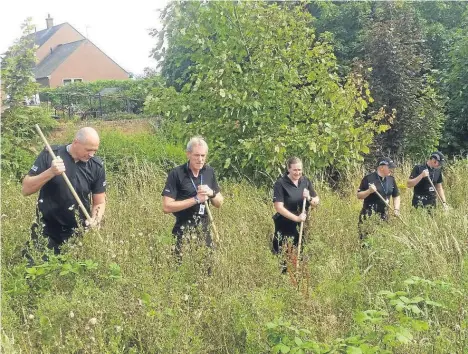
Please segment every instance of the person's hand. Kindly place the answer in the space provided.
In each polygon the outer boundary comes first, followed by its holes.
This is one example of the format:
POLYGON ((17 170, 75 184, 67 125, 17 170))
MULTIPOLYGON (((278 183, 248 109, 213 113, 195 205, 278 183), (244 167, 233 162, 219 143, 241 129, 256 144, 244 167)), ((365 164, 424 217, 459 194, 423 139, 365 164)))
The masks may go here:
POLYGON ((369 189, 371 193, 373 193, 377 191, 377 189, 375 185, 371 183, 370 185, 369 183, 369 188, 368 191, 369 189))
POLYGON ((310 193, 308 189, 305 188, 303 191, 303 193, 302 197, 308 200, 309 202, 310 197, 310 193))
POLYGON ((422 178, 430 177, 429 176, 429 171, 430 170, 427 169, 423 170, 421 174, 422 178))
POLYGON ((306 213, 301 213, 301 214, 297 216, 297 218, 296 222, 303 222, 305 221, 307 217, 306 213))
POLYGON ((399 209, 394 209, 394 214, 397 218, 398 217, 400 216, 400 212, 399 209))
POLYGON ((57 159, 52 160, 51 166, 50 169, 54 176, 57 176, 65 172, 65 166, 63 161, 58 155, 57 159))
POLYGON ((318 197, 315 197, 311 198, 310 202, 311 206, 315 206, 314 207, 318 205, 319 203, 319 199, 318 197))
POLYGON ((200 204, 201 204, 205 202, 209 199, 207 194, 204 192, 198 192, 197 195, 197 197, 200 202, 200 204))
POLYGON ((442 203, 442 204, 444 211, 448 211, 450 209, 449 205, 445 202, 442 203))
POLYGON ((92 218, 91 221, 87 220, 85 220, 85 227, 88 228, 98 229, 100 228, 100 224, 98 220, 96 218, 92 218))
POLYGON ((214 195, 214 193, 212 189, 207 185, 199 185, 197 190, 198 194, 204 194, 208 197, 213 197, 214 195))

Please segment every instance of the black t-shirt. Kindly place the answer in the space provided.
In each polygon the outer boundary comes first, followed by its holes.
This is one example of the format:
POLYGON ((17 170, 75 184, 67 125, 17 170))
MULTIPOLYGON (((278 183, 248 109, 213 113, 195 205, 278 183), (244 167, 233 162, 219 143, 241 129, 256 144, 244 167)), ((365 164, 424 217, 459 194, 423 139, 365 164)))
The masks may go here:
MULTIPOLYGON (((413 169, 411 173, 409 178, 413 179, 420 175, 424 169, 429 169, 429 177, 432 181, 434 185, 438 184, 443 182, 442 172, 440 168, 430 168, 426 163, 421 165, 416 165, 413 169)), ((423 177, 419 183, 415 185, 414 190, 414 194, 416 195, 436 197, 436 191, 432 187, 427 177, 423 177)))
MULTIPOLYGON (((38 201, 38 211, 41 215, 46 223, 71 228, 77 227, 77 222, 75 216, 75 211, 78 210, 82 222, 85 218, 64 179, 62 175, 54 177, 50 180, 40 189, 38 201)), ((52 149, 56 155, 62 159, 65 165, 66 170, 65 172, 75 190, 88 212, 90 212, 90 193, 95 194, 104 193, 106 190, 105 170, 102 161, 96 157, 92 157, 86 162, 79 161, 75 162, 73 158, 67 150, 65 146, 53 146, 52 149)), ((50 168, 52 161, 52 157, 45 148, 39 155, 28 173, 29 176, 36 176, 50 168)))
MULTIPOLYGON (((299 215, 302 211, 303 197, 302 197, 304 189, 308 189, 311 197, 316 197, 317 195, 312 183, 307 177, 303 176, 299 179, 297 187, 286 174, 277 180, 274 185, 274 189, 273 202, 283 202, 286 209, 296 215, 299 215)), ((310 204, 307 201, 306 206, 308 210, 310 204)))
MULTIPOLYGON (((388 176, 383 178, 378 175, 376 171, 372 173, 367 175, 363 178, 359 187, 358 192, 365 191, 369 189, 369 184, 373 183, 376 187, 378 192, 384 199, 389 200, 390 196, 395 197, 400 195, 398 187, 395 180, 393 176, 388 176)), ((363 206, 363 210, 374 210, 382 212, 385 211, 386 207, 385 203, 382 201, 376 193, 372 193, 364 199, 363 206)))
MULTIPOLYGON (((185 200, 196 196, 198 186, 203 184, 211 188, 215 194, 219 193, 220 189, 218 184, 212 167, 205 165, 200 171, 197 177, 194 177, 192 172, 188 167, 188 163, 175 167, 169 174, 162 195, 172 198, 177 201, 185 200)), ((198 215, 200 204, 196 204, 189 208, 173 213, 176 218, 176 225, 184 225, 188 220, 191 220, 198 215)), ((204 215, 206 217, 206 211, 204 215)))

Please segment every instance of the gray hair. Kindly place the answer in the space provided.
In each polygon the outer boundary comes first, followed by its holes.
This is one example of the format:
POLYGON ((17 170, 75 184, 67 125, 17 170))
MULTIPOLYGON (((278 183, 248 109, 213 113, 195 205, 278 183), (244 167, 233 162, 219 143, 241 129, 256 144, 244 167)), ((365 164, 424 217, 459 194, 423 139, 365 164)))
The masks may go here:
POLYGON ((199 136, 195 136, 194 138, 193 136, 187 144, 186 149, 187 152, 192 152, 194 146, 201 146, 206 148, 206 149, 208 153, 208 146, 206 142, 203 137, 199 136))

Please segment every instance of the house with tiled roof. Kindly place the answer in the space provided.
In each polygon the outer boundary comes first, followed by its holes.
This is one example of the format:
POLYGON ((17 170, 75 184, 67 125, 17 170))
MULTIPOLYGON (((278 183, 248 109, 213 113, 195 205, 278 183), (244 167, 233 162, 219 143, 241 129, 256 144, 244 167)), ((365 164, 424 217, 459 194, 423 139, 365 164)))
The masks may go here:
POLYGON ((34 71, 35 77, 37 82, 46 87, 56 87, 75 82, 90 82, 100 80, 124 80, 129 78, 129 73, 125 70, 89 40, 68 23, 64 23, 53 26, 53 20, 49 14, 46 20, 47 28, 34 33, 35 40, 34 41, 37 47, 36 53, 37 63, 34 71))

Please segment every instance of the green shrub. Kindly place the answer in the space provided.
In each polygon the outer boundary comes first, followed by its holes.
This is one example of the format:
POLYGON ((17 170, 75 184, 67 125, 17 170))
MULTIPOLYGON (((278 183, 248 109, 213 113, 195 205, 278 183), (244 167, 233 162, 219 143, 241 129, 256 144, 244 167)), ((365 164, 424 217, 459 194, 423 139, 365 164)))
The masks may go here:
POLYGON ((9 175, 15 178, 19 178, 29 170, 35 157, 40 150, 39 146, 44 146, 37 133, 34 127, 37 123, 45 134, 52 129, 57 123, 48 115, 47 111, 40 107, 25 107, 19 106, 19 107, 7 109, 2 115, 2 144, 1 157, 2 175, 7 176, 9 175))

